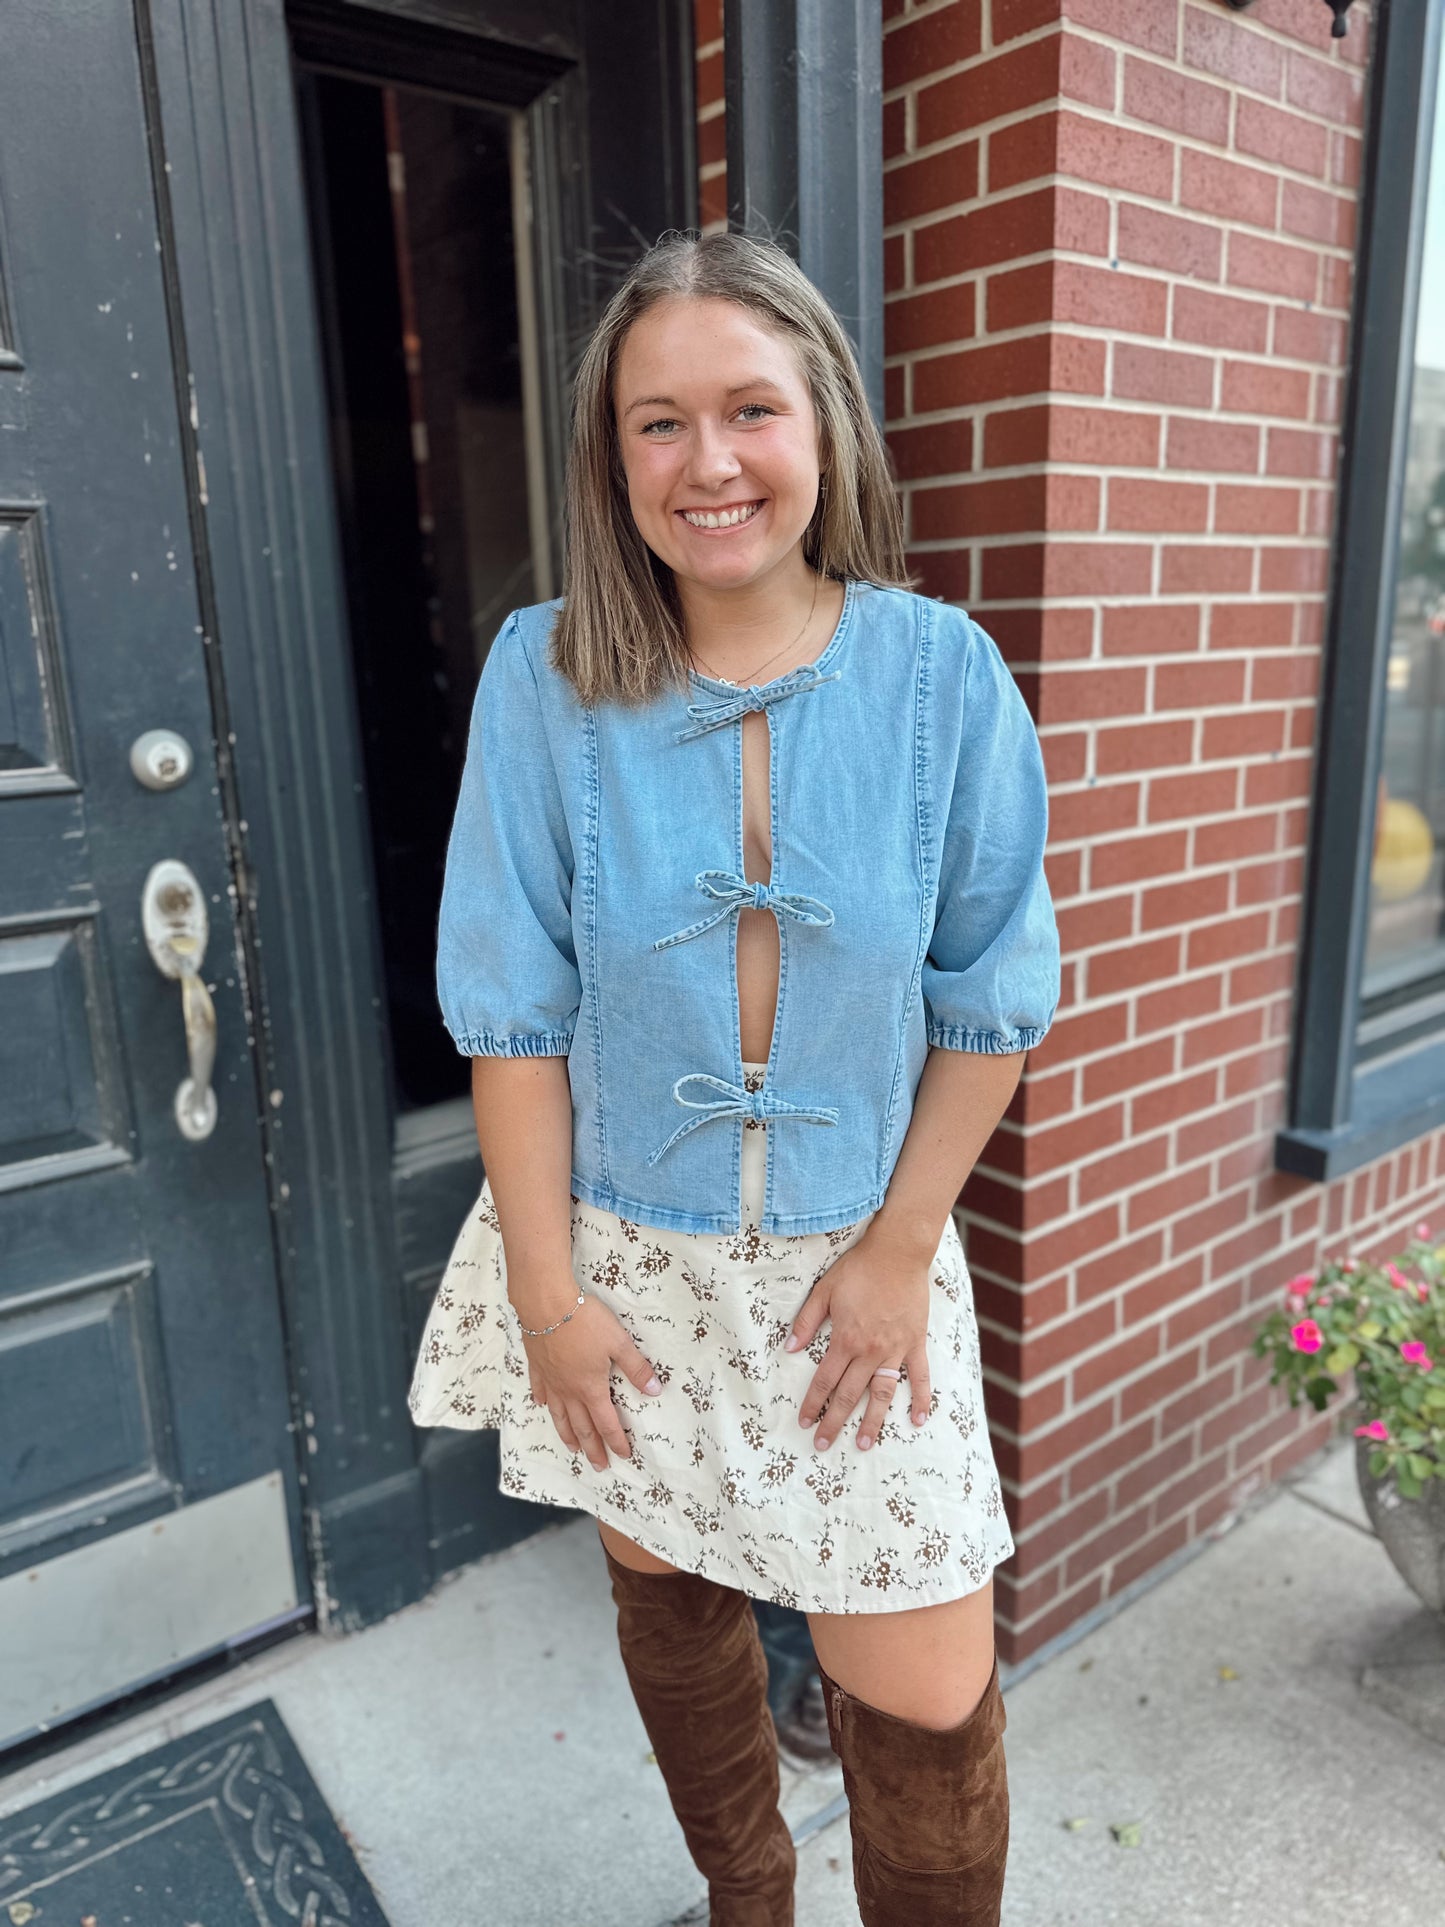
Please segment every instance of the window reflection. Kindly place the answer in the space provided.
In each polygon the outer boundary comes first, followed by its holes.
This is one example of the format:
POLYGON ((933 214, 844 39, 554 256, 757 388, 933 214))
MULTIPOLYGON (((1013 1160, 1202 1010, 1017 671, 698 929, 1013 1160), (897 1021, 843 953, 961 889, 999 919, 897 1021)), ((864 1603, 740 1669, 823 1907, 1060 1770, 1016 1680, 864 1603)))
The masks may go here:
POLYGON ((1365 997, 1379 999, 1445 971, 1445 653, 1445 114, 1437 113, 1433 138, 1405 462, 1403 504, 1395 566, 1395 596, 1386 678, 1383 752, 1376 805, 1368 933, 1362 990, 1365 997))

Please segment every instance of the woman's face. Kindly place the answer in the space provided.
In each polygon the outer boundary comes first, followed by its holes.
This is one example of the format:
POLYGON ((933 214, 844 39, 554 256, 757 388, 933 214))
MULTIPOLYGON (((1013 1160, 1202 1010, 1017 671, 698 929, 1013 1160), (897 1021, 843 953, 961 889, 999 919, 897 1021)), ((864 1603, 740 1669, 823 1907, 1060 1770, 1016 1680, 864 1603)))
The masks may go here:
POLYGON ((614 389, 614 407, 632 514, 646 544, 678 577, 717 591, 753 586, 794 554, 813 515, 818 496, 820 460, 817 418, 794 348, 737 304, 716 297, 661 301, 630 328, 619 354, 614 389))

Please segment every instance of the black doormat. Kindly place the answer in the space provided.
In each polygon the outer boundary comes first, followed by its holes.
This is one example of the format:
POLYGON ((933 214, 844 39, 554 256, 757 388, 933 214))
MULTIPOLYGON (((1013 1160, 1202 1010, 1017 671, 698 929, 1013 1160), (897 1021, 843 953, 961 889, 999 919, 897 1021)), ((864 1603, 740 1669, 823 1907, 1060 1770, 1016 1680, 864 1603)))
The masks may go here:
POLYGON ((0 1819, 0 1919, 10 1927, 259 1927, 389 1927, 385 1915, 272 1701, 265 1700, 0 1819))

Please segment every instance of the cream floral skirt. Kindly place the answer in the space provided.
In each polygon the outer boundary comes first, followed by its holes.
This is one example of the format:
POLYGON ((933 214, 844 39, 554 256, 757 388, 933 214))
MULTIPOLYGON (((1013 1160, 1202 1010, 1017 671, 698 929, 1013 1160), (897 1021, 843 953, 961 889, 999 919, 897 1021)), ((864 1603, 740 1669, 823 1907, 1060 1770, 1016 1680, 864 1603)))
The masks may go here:
MULTIPOLYGON (((737 1234, 699 1234, 655 1229, 572 1199, 572 1258, 578 1280, 612 1309, 654 1368, 664 1392, 648 1397, 614 1368, 611 1393, 634 1454, 600 1469, 562 1443, 547 1408, 533 1403, 519 1321, 507 1295, 505 1255, 488 1182, 459 1234, 429 1314, 407 1400, 416 1425, 499 1430, 501 1493, 587 1511, 674 1565, 797 1610, 844 1613, 896 1610, 954 1599, 978 1589, 1014 1550, 985 1423, 979 1344, 970 1277, 951 1216, 932 1262, 928 1349, 932 1388, 931 1414, 920 1428, 911 1422, 906 1376, 868 1452, 853 1443, 867 1400, 860 1401, 825 1451, 817 1453, 797 1414, 833 1328, 826 1319, 810 1346, 790 1354, 783 1349, 790 1325, 820 1275, 863 1234, 869 1218, 827 1233, 769 1237, 760 1230, 767 1124, 745 1118, 742 1151, 743 1230, 737 1234)), ((744 1063, 746 1088, 762 1088, 764 1065, 744 1063)))

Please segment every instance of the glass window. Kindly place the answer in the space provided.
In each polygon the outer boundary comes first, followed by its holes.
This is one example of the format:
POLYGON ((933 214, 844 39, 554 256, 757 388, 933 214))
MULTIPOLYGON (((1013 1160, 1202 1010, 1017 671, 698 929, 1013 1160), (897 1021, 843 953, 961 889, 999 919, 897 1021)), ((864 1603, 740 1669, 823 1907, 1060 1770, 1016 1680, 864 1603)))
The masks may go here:
POLYGON ((1437 113, 1431 153, 1398 541, 1393 561, 1394 595, 1388 646, 1381 767, 1376 797, 1366 950, 1361 990, 1367 1016, 1445 984, 1445 115, 1437 113))

